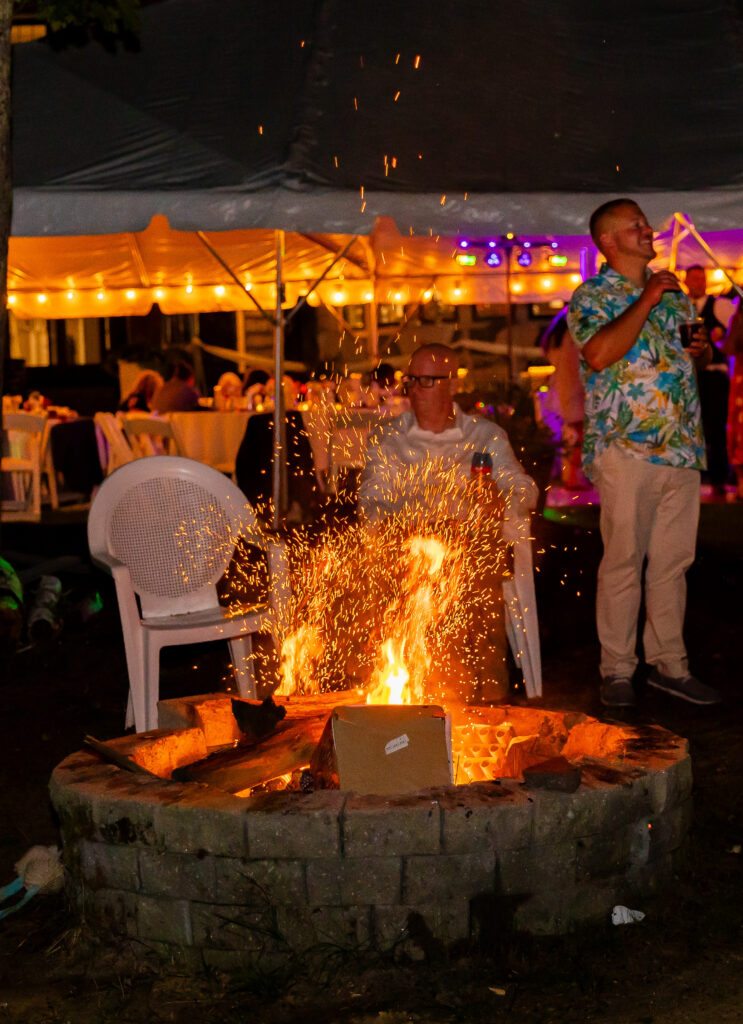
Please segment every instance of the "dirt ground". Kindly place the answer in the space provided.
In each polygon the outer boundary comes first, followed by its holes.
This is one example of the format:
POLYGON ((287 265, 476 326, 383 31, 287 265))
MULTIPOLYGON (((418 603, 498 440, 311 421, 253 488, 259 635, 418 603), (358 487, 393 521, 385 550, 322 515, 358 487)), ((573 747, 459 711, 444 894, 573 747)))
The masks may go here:
MULTIPOLYGON (((92 1024, 140 1022, 339 1022, 379 1024, 519 1021, 523 1024, 582 1024, 593 1020, 619 1024, 730 1024, 743 1020, 743 919, 741 914, 743 819, 743 723, 739 664, 743 578, 743 504, 703 505, 698 558, 689 573, 688 642, 693 669, 725 694, 722 706, 702 709, 643 688, 634 720, 659 724, 690 739, 695 782, 695 815, 686 864, 668 891, 639 908, 647 914, 641 923, 620 927, 611 925, 541 943, 504 935, 497 949, 464 951, 446 958, 395 964, 362 950, 357 957, 325 949, 276 976, 188 977, 173 966, 136 958, 133 947, 100 941, 71 914, 64 896, 35 897, 24 909, 0 922, 0 1022, 92 1024)), ((58 838, 46 790, 51 769, 89 734, 105 739, 122 734, 127 683, 118 614, 111 582, 87 562, 83 514, 60 513, 40 526, 3 526, 2 550, 19 572, 53 556, 70 556, 58 573, 63 583, 64 628, 53 642, 19 650, 0 667, 0 886, 14 879, 14 862, 31 846, 57 844, 58 838)), ((595 509, 553 510, 537 523, 538 597, 544 667, 544 706, 602 714, 596 694, 598 652, 593 623, 594 580, 600 550, 595 509)), ((161 689, 163 696, 219 689, 226 672, 226 650, 213 646, 166 651, 161 689)))

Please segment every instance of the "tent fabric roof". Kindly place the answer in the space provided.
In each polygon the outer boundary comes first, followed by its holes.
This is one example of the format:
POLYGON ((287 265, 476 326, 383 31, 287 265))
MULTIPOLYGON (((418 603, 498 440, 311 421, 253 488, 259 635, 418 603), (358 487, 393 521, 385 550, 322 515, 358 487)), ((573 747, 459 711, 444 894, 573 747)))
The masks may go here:
POLYGON ((13 61, 14 236, 98 234, 145 230, 154 215, 164 214, 176 230, 261 228, 369 234, 378 216, 393 217, 403 234, 495 232, 582 234, 590 211, 607 197, 630 193, 656 223, 683 209, 702 231, 743 226, 743 49, 736 0, 629 0, 611 7, 586 0, 520 0, 516 5, 470 0, 432 5, 429 0, 375 0, 375 4, 350 4, 341 0, 219 0, 166 0, 142 8, 140 51, 110 53, 95 45, 55 52, 44 40, 15 47, 13 61))

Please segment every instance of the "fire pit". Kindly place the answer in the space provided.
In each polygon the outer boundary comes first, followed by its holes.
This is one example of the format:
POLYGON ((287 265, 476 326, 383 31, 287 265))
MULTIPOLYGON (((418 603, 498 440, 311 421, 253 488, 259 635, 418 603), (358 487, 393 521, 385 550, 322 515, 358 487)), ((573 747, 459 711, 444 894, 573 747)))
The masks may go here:
MULTIPOLYGON (((535 934, 563 933, 592 922, 607 923, 615 903, 641 908, 647 896, 670 877, 691 818, 691 765, 686 741, 660 728, 607 725, 582 714, 516 707, 466 708, 452 716, 457 777, 468 782, 389 797, 361 796, 340 790, 255 792, 241 798, 207 784, 173 782, 172 771, 203 758, 209 748, 231 742, 230 698, 216 695, 163 703, 163 721, 175 727, 112 741, 118 749, 161 778, 127 772, 86 750, 70 755, 52 773, 51 796, 59 818, 71 894, 91 926, 136 941, 136 948, 178 957, 194 967, 269 966, 326 942, 342 948, 372 947, 420 955, 421 934, 447 946, 474 941, 484 942, 505 928, 535 934), (559 792, 522 782, 525 764, 559 755, 581 774, 575 792, 559 792), (489 778, 490 773, 505 774, 502 738, 509 730, 521 753, 510 758, 511 778, 489 778)), ((289 701, 290 714, 302 712, 302 698, 289 701)), ((331 708, 339 695, 312 699, 331 708)))

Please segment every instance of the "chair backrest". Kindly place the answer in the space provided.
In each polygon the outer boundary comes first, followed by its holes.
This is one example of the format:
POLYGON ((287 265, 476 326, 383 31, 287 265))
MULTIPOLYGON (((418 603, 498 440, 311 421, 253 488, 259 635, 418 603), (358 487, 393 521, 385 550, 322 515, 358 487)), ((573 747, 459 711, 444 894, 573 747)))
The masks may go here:
POLYGON ((229 563, 237 540, 241 537, 265 551, 268 544, 244 495, 226 476, 202 463, 176 456, 162 456, 156 459, 138 459, 118 469, 103 481, 92 502, 88 522, 88 539, 92 558, 110 569, 113 560, 127 566, 145 618, 210 608, 218 604, 216 585, 229 563))
POLYGON ((153 416, 130 414, 122 418, 124 432, 135 454, 139 457, 167 454, 180 454, 178 439, 174 431, 172 423, 167 419, 163 419, 153 416))
POLYGON ((8 468, 7 463, 3 468, 24 469, 40 473, 46 453, 48 437, 48 419, 46 415, 25 412, 5 413, 3 419, 3 431, 9 433, 24 434, 23 438, 16 438, 18 443, 14 444, 12 439, 8 438, 6 461, 10 457, 16 465, 8 468), (26 463, 25 467, 21 467, 20 462, 26 463))
POLYGON ((137 457, 133 451, 125 435, 121 421, 112 413, 98 412, 94 417, 95 422, 101 430, 108 446, 108 459, 106 469, 108 475, 115 469, 132 461, 137 457))
POLYGON ((40 443, 41 438, 47 426, 47 416, 43 414, 39 414, 27 412, 17 412, 3 414, 3 429, 7 431, 21 431, 31 435, 36 434, 40 443))

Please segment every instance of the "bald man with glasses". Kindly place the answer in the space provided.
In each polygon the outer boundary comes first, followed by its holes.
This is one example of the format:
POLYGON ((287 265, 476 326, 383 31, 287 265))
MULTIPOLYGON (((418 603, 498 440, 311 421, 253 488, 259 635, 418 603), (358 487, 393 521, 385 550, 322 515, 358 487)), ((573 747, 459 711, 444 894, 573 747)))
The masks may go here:
MULTIPOLYGON (((514 454, 504 431, 490 420, 465 414, 452 400, 458 389, 457 353, 441 344, 426 344, 413 352, 404 381, 412 409, 377 428, 368 438, 359 494, 359 513, 370 525, 394 519, 403 529, 408 522, 416 527, 454 522, 473 535, 474 542, 481 548, 516 540, 528 523, 528 512, 535 507, 538 494, 535 482, 526 474, 514 454), (473 457, 492 466, 486 479, 472 477, 473 457)), ((498 649, 492 659, 482 649, 477 656, 480 696, 485 700, 503 700, 508 694, 508 680, 505 672, 502 611, 498 581, 498 602, 493 601, 494 571, 498 564, 497 552, 483 552, 478 561, 478 578, 470 581, 470 595, 482 605, 484 615, 492 611, 498 649)))

